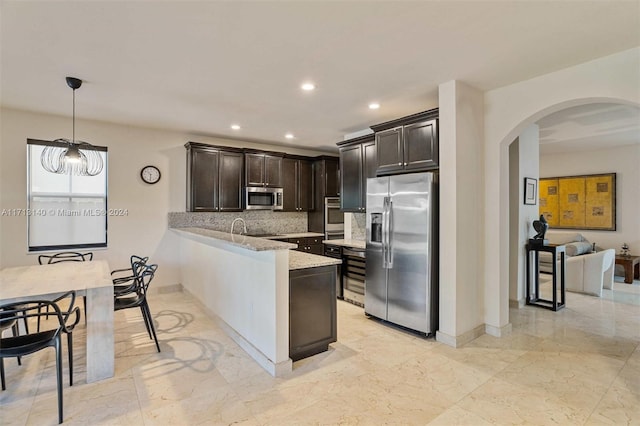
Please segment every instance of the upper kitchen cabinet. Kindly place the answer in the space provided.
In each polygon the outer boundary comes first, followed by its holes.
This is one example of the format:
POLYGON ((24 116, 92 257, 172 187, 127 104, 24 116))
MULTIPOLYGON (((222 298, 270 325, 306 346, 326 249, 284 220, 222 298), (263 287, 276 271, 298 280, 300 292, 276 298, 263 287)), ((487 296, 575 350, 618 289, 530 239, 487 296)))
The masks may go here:
POLYGON ((313 165, 314 170, 315 188, 316 193, 323 197, 338 197, 340 194, 340 177, 339 158, 330 156, 318 156, 320 157, 315 157, 313 165))
POLYGON ((375 138, 373 134, 372 134, 338 143, 340 154, 340 171, 341 175, 340 186, 341 210, 347 212, 364 212, 366 205, 366 182, 367 178, 376 176, 377 164, 375 138))
POLYGON ((377 165, 377 174, 381 175, 438 169, 438 108, 370 127, 375 133, 377 165))
POLYGON ((288 156, 282 159, 282 177, 283 199, 283 211, 309 211, 313 209, 313 191, 312 164, 309 160, 292 156, 288 156))
POLYGON ((282 155, 254 152, 245 152, 245 177, 247 186, 268 187, 282 187, 282 155))
POLYGON ((187 149, 187 211, 197 212, 202 211, 242 211, 242 185, 244 156, 241 150, 235 150, 190 142, 185 145, 187 149))

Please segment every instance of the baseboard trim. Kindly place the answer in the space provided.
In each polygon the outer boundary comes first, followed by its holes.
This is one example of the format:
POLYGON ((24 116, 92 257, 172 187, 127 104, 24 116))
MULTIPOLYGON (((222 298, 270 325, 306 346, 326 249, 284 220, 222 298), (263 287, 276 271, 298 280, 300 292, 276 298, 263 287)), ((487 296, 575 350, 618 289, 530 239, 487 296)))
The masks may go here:
POLYGON ((525 305, 525 299, 523 298, 524 299, 514 300, 509 299, 509 308, 514 309, 520 309, 524 307, 525 305))
POLYGON ((271 360, 235 330, 221 318, 205 305, 187 289, 183 287, 182 291, 190 296, 197 305, 204 310, 209 317, 235 342, 246 352, 264 369, 270 374, 275 377, 280 377, 292 371, 292 367, 293 361, 289 358, 283 362, 275 363, 271 360))
POLYGON ((149 294, 166 294, 170 293, 181 292, 183 291, 183 287, 181 283, 176 283, 178 284, 173 284, 165 286, 157 287, 150 286, 149 290, 149 294))
POLYGON ((452 336, 447 334, 440 331, 436 331, 436 340, 449 346, 456 348, 460 347, 474 340, 484 334, 485 334, 485 325, 483 324, 469 331, 457 336, 452 336))
POLYGON ((509 323, 507 325, 500 327, 493 326, 488 324, 485 324, 485 333, 495 337, 502 337, 510 335, 512 332, 512 325, 513 324, 509 323))

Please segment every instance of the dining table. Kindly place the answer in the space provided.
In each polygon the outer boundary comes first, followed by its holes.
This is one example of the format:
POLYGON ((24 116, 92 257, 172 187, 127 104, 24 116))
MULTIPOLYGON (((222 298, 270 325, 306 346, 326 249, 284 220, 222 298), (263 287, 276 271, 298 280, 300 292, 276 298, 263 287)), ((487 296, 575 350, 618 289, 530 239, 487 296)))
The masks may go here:
POLYGON ((19 302, 35 299, 51 300, 71 290, 75 290, 77 296, 86 296, 86 359, 87 383, 94 382, 113 377, 114 373, 114 293, 108 262, 103 259, 84 262, 62 262, 53 264, 11 267, 0 269, 0 304, 19 302))

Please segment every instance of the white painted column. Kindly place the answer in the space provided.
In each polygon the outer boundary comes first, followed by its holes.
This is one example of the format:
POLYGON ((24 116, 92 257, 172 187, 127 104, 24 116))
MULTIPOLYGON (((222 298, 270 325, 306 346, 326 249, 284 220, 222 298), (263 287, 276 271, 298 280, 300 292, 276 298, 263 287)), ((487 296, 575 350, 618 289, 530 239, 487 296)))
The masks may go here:
POLYGON ((518 140, 518 156, 514 159, 517 163, 517 170, 515 174, 511 173, 510 185, 517 188, 513 197, 509 197, 509 210, 516 213, 510 215, 516 222, 512 228, 510 248, 509 271, 510 280, 509 287, 509 300, 513 303, 520 304, 524 303, 526 279, 526 252, 525 245, 533 233, 533 221, 539 218, 539 188, 540 130, 537 124, 533 124, 522 131, 518 140), (536 205, 524 204, 524 177, 537 179, 536 205))
POLYGON ((459 346, 483 334, 485 330, 482 313, 484 288, 482 267, 483 263, 484 242, 483 200, 484 194, 482 161, 483 157, 484 123, 483 93, 461 82, 452 81, 439 85, 440 201, 440 324, 436 339, 452 346, 459 346))

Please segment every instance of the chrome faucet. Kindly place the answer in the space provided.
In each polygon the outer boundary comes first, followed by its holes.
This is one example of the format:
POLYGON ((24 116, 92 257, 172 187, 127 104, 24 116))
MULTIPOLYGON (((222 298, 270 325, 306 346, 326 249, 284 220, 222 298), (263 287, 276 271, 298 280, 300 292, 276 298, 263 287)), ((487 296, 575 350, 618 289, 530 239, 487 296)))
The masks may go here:
POLYGON ((237 217, 239 218, 235 218, 232 223, 230 233, 233 234, 234 226, 237 221, 239 221, 242 223, 243 227, 243 229, 240 234, 247 234, 247 231, 246 224, 243 218, 237 217))

